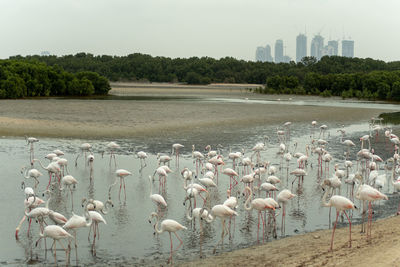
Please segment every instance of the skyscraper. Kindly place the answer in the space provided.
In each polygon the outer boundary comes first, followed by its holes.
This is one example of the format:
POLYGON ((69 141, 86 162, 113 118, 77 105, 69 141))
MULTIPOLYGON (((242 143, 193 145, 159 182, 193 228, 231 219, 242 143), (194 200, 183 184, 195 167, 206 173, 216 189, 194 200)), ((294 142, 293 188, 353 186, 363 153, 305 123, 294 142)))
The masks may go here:
POLYGON ((256 61, 258 61, 265 62, 266 60, 266 55, 265 51, 266 52, 264 47, 257 47, 256 52, 256 57, 255 55, 256 61))
POLYGON ((273 59, 271 53, 271 49, 270 45, 266 45, 265 50, 266 58, 266 62, 273 62, 273 59))
POLYGON ((300 62, 302 59, 302 58, 307 56, 307 39, 306 35, 302 34, 299 34, 296 38, 296 62, 300 62))
POLYGON ((329 42, 328 40, 328 46, 332 47, 333 51, 332 57, 333 56, 338 56, 338 41, 334 40, 330 40, 329 42))
POLYGON ((320 35, 319 34, 313 37, 311 44, 311 56, 315 57, 318 61, 319 60, 321 59, 324 46, 324 38, 320 35))
POLYGON ((342 56, 345 57, 354 57, 354 41, 352 40, 342 40, 342 56))
POLYGON ((283 41, 279 39, 279 40, 276 41, 275 46, 275 63, 280 63, 284 61, 283 54, 283 41))

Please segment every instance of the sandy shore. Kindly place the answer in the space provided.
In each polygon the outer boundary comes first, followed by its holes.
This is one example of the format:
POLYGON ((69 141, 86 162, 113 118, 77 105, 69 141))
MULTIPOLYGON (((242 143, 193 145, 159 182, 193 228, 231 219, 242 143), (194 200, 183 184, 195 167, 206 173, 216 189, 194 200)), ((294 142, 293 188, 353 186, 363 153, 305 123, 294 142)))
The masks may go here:
POLYGON ((399 236, 400 226, 400 216, 388 218, 373 222, 372 227, 372 240, 368 241, 365 235, 360 233, 361 225, 352 226, 352 247, 348 248, 349 232, 349 228, 346 227, 336 230, 334 242, 334 248, 332 252, 329 252, 332 230, 323 230, 282 239, 265 244, 209 257, 208 258, 182 264, 182 266, 400 266, 400 256, 399 252, 400 246, 399 236))
MULTIPOLYGON (((195 130, 201 133, 209 133, 211 129, 246 127, 269 124, 278 124, 288 121, 297 122, 326 121, 343 123, 367 120, 371 117, 379 115, 384 110, 372 109, 324 107, 270 104, 218 102, 203 102, 197 100, 206 97, 217 97, 246 99, 266 99, 267 96, 252 93, 246 88, 255 88, 259 85, 226 86, 218 85, 189 87, 184 85, 124 84, 113 84, 113 88, 110 93, 119 96, 176 97, 185 97, 187 101, 173 100, 163 101, 159 99, 155 100, 151 98, 135 102, 118 99, 113 100, 77 99, 62 99, 58 98, 44 99, 0 100, 0 136, 19 136, 30 135, 40 137, 75 138, 125 138, 144 136, 170 136, 183 135, 187 132, 195 130)), ((276 100, 279 96, 268 96, 276 100)), ((288 95, 279 97, 288 99, 288 95)), ((302 97, 292 96, 298 99, 302 97)))

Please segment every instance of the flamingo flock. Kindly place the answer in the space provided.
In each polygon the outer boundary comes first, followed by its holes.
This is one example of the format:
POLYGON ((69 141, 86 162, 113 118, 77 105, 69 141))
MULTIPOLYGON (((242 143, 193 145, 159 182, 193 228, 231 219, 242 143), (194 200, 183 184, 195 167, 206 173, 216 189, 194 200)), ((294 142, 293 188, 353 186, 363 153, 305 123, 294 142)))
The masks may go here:
MULTIPOLYGON (((334 208, 336 213, 329 250, 333 250, 334 235, 340 217, 345 225, 342 214, 346 217, 349 228, 349 246, 351 246, 351 227, 354 214, 368 215, 366 240, 372 240, 373 210, 379 208, 378 201, 390 198, 381 191, 392 185, 394 190, 400 190, 398 138, 389 127, 384 127, 381 120, 372 120, 369 133, 356 139, 343 141, 347 132, 343 129, 337 130, 339 137, 330 133, 326 124, 321 125, 319 135, 314 134, 318 126, 317 121, 312 121, 309 127, 311 135, 301 142, 304 146, 300 148, 292 135, 296 132, 295 124, 287 122, 276 128, 277 139, 265 136, 253 146, 240 148, 237 152, 225 151, 219 143, 214 151, 208 144, 203 151, 196 150, 196 145, 183 145, 179 143, 171 143, 171 153, 153 153, 141 151, 134 153, 140 169, 119 168, 118 155, 124 149, 115 142, 108 143, 102 153, 109 150, 110 158, 107 167, 110 171, 108 193, 104 203, 89 196, 89 192, 81 197, 81 204, 78 208, 73 205, 75 187, 79 187, 83 179, 89 179, 92 185, 99 178, 92 176, 95 158, 92 145, 85 143, 78 147, 75 168, 85 168, 88 163, 91 170, 91 177, 76 177, 70 169, 65 176, 63 169, 69 164, 63 152, 57 149, 46 155, 48 162, 46 167, 34 152, 33 144, 40 145, 39 139, 26 138, 29 146, 29 163, 21 170, 25 195, 24 208, 20 213, 22 217, 16 229, 15 238, 19 238, 24 221, 28 221, 27 235, 31 234, 32 218, 39 223, 37 246, 46 238, 53 238, 52 251, 56 259, 56 244, 60 245, 66 253, 67 263, 71 254, 73 242, 77 261, 78 255, 77 229, 88 228, 88 238, 93 254, 99 244, 100 231, 99 224, 109 225, 108 212, 115 208, 112 199, 117 199, 121 206, 136 205, 129 202, 129 194, 138 194, 131 185, 133 179, 140 179, 149 192, 143 201, 154 202, 154 210, 147 214, 138 214, 138 219, 147 217, 156 235, 168 232, 170 247, 168 263, 173 263, 173 254, 185 244, 178 232, 196 231, 196 221, 200 222, 199 240, 203 240, 204 230, 212 226, 217 217, 220 222, 220 237, 213 249, 214 254, 219 247, 224 251, 224 238, 234 239, 235 217, 244 217, 248 227, 254 222, 257 226, 257 243, 277 237, 277 228, 284 237, 287 216, 296 205, 297 199, 305 194, 304 181, 312 182, 320 192, 320 206, 334 208), (172 189, 182 191, 182 217, 168 218, 169 211, 177 207, 168 204, 176 199, 168 193, 172 189), (55 210, 51 204, 57 198, 62 198, 69 213, 64 216, 65 209, 55 210), (331 144, 335 142, 343 147, 343 153, 331 152, 331 144), (48 172, 49 182, 42 184, 40 168, 48 172), (85 165, 78 166, 78 157, 84 157, 85 165), (385 131, 384 139, 378 140, 379 131, 385 131), (345 183, 352 188, 346 192, 341 188, 345 183), (172 234, 177 238, 179 244, 175 249, 172 234), (312 170, 317 171, 317 177, 309 177, 312 170), (40 192, 47 196, 47 200, 39 199, 40 192), (118 194, 112 190, 119 183, 118 194), (252 219, 254 209, 257 214, 257 220, 252 219), (54 224, 48 223, 49 218, 54 224), (143 173, 150 174, 143 177, 143 173)), ((400 213, 400 204, 396 213, 400 213)))

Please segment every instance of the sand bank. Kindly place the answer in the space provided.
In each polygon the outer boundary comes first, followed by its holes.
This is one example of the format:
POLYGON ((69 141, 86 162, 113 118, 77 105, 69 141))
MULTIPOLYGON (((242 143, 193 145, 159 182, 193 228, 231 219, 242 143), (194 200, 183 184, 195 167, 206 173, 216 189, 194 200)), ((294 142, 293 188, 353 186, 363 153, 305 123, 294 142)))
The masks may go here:
MULTIPOLYGON (((251 85, 231 87, 218 85, 188 88, 184 86, 160 85, 159 86, 142 84, 131 86, 127 84, 115 84, 110 93, 115 95, 144 96, 170 96, 190 97, 185 100, 170 100, 166 101, 154 100, 129 101, 125 100, 67 99, 54 98, 40 99, 0 100, 0 136, 18 136, 29 135, 41 137, 82 138, 126 138, 144 136, 173 136, 186 133, 194 130, 207 133, 212 129, 247 127, 279 124, 287 121, 298 122, 325 121, 343 123, 349 123, 368 120, 370 117, 379 115, 383 110, 373 109, 325 107, 271 104, 218 102, 206 102, 197 100, 206 97, 211 97, 265 99, 266 96, 252 93, 246 89, 251 85)), ((299 99, 304 97, 293 96, 299 99)))
POLYGON ((400 254, 399 256, 400 243, 398 234, 400 231, 400 216, 375 221, 372 225, 372 240, 368 241, 365 234, 360 233, 361 225, 352 226, 352 247, 348 248, 349 228, 347 227, 336 230, 334 242, 334 248, 332 252, 329 252, 332 230, 323 230, 301 235, 286 238, 260 245, 208 257, 208 258, 182 264, 182 266, 355 266, 400 266, 400 254))

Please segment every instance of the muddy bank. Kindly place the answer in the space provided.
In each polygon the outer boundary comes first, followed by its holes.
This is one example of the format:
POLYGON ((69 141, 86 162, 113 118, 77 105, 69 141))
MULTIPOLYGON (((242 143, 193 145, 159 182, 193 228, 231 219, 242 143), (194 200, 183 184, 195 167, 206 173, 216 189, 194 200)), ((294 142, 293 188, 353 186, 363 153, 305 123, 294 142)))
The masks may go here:
POLYGON ((398 252, 400 245, 398 234, 400 230, 400 216, 375 221, 372 225, 372 240, 368 241, 365 235, 360 233, 360 225, 352 226, 352 247, 348 248, 349 228, 347 227, 337 229, 335 235, 333 252, 329 252, 332 230, 324 230, 287 238, 271 242, 264 245, 255 246, 244 249, 229 252, 199 260, 182 264, 179 266, 400 266, 400 257, 398 252))
MULTIPOLYGON (((162 87, 158 88, 141 86, 137 87, 115 85, 110 94, 121 95, 180 96, 192 97, 183 101, 178 99, 132 101, 121 99, 108 100, 88 99, 62 99, 58 98, 46 99, 0 100, 0 136, 18 136, 29 135, 41 137, 86 138, 125 138, 145 136, 184 136, 187 132, 196 131, 200 134, 209 134, 211 129, 237 129, 241 127, 250 127, 259 125, 278 124, 288 121, 297 122, 326 121, 342 123, 351 123, 368 120, 373 116, 379 115, 383 110, 375 109, 326 107, 322 106, 290 105, 289 101, 274 104, 218 102, 201 101, 207 97, 226 97, 242 99, 264 99, 268 96, 253 94, 244 89, 232 88, 190 88, 162 87)), ((269 96, 276 99, 280 96, 269 96)), ((300 99, 308 99, 303 95, 300 99)))

